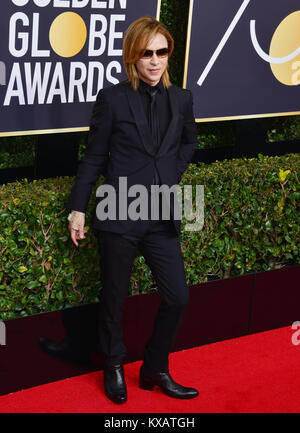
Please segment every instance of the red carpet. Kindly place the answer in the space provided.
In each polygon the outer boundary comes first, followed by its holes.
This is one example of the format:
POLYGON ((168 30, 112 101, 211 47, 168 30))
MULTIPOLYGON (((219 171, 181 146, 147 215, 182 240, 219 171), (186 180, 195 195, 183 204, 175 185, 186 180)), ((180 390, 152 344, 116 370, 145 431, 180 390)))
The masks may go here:
POLYGON ((128 390, 128 402, 122 405, 116 405, 110 402, 103 393, 103 372, 97 372, 44 385, 0 397, 0 413, 119 413, 123 412, 134 413, 262 413, 300 413, 300 377, 299 373, 300 357, 300 345, 292 345, 292 335, 295 331, 288 327, 212 344, 175 353, 170 356, 170 370, 175 380, 187 386, 195 386, 201 393, 196 399, 183 401, 169 398, 157 388, 152 392, 141 390, 138 386, 138 375, 140 362, 125 365, 128 390))

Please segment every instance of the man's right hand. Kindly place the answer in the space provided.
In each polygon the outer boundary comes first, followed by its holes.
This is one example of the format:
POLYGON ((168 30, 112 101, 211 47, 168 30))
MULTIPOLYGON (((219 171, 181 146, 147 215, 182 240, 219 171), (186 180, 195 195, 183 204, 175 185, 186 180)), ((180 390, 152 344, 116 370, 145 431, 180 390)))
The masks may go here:
POLYGON ((81 240, 86 238, 85 233, 88 231, 84 228, 85 224, 85 214, 81 212, 73 211, 72 210, 71 216, 71 220, 70 218, 68 229, 69 227, 70 236, 74 244, 78 247, 78 240, 81 240))

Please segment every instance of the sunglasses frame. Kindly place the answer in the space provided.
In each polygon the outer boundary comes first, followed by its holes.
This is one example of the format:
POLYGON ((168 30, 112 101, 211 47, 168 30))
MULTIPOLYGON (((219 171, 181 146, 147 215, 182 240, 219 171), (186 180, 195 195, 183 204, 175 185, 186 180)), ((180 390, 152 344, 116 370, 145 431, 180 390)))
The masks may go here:
POLYGON ((155 53, 158 58, 163 58, 168 56, 169 52, 169 48, 160 48, 162 49, 154 50, 145 50, 144 54, 141 55, 141 58, 144 59, 149 59, 153 57, 154 53, 155 53), (160 53, 164 52, 163 53, 163 54, 160 53))

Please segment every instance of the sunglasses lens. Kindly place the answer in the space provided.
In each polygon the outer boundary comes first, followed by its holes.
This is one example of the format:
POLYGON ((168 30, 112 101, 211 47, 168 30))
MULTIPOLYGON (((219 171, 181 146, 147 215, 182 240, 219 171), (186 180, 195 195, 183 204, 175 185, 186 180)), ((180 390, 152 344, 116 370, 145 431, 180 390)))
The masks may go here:
MULTIPOLYGON (((168 48, 163 48, 156 51, 156 53, 157 57, 161 58, 167 56, 169 52, 168 48)), ((146 59, 150 59, 153 55, 155 51, 150 50, 146 50, 142 56, 142 58, 146 59)))
POLYGON ((159 57, 163 57, 167 56, 169 51, 168 50, 167 48, 165 48, 157 50, 157 56, 159 57))
POLYGON ((143 58, 151 58, 153 55, 153 51, 151 50, 146 50, 142 57, 143 58))

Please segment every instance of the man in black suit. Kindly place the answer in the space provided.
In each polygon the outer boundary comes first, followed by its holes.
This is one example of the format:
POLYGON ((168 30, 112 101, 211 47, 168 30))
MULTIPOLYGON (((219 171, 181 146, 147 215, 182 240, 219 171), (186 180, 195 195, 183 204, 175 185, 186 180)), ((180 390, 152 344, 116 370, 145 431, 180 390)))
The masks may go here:
MULTIPOLYGON (((100 191, 93 221, 93 227, 98 238, 101 266, 102 289, 100 295, 100 315, 99 338, 101 349, 105 356, 104 380, 106 394, 113 402, 122 403, 128 399, 122 361, 126 353, 122 332, 122 317, 124 300, 127 295, 132 267, 138 250, 142 253, 155 278, 162 301, 157 314, 152 335, 146 345, 143 365, 140 372, 140 387, 151 391, 156 384, 169 396, 176 398, 192 398, 198 395, 198 390, 177 384, 169 374, 168 357, 189 298, 180 244, 180 219, 176 218, 174 204, 169 203, 170 219, 164 219, 162 215, 162 198, 155 197, 154 203, 159 219, 151 219, 149 204, 147 218, 139 219, 121 216, 119 200, 124 194, 119 186, 122 177, 127 181, 127 192, 131 186, 140 185, 151 195, 151 185, 171 187, 178 184, 183 173, 187 168, 198 145, 191 92, 170 84, 168 72, 168 62, 174 47, 173 39, 165 27, 152 17, 143 17, 131 24, 125 35, 123 46, 123 58, 128 80, 99 91, 92 115, 87 151, 79 166, 75 184, 67 206, 71 211, 69 228, 72 240, 78 247, 78 240, 85 238, 85 214, 92 189, 101 173, 106 176, 105 185, 112 185, 116 190, 117 218, 102 219, 99 210, 103 198, 100 191)), ((127 211, 134 197, 128 197, 127 211)))

